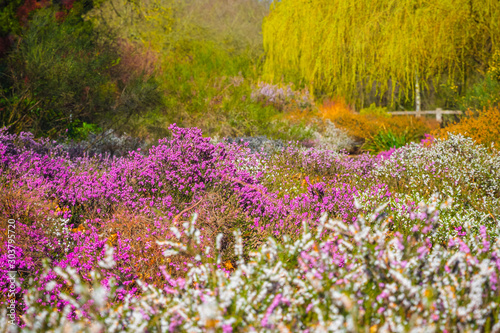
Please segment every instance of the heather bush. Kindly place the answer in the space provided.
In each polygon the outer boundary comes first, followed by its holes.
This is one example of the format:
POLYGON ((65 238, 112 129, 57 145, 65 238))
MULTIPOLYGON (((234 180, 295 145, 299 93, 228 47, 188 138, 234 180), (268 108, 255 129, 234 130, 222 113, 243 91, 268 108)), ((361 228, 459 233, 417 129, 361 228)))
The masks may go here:
POLYGON ((293 90, 291 85, 284 86, 284 87, 263 82, 259 82, 252 92, 251 97, 254 100, 266 104, 271 104, 277 109, 281 111, 297 109, 304 109, 311 108, 314 104, 306 88, 302 91, 297 91, 293 90))
MULTIPOLYGON (((500 247, 482 228, 482 239, 463 240, 458 236, 450 238, 448 244, 431 246, 427 241, 440 221, 440 212, 450 208, 450 201, 436 201, 430 205, 421 205, 417 211, 421 214, 408 237, 391 233, 392 217, 385 217, 378 209, 369 220, 360 217, 350 226, 338 221, 321 219, 318 230, 311 232, 305 223, 301 236, 295 241, 277 242, 270 237, 246 262, 242 256, 242 238, 236 231, 235 254, 238 258, 237 267, 230 275, 215 268, 221 261, 220 255, 208 260, 203 259, 203 249, 197 251, 198 263, 192 266, 184 279, 173 279, 164 267, 160 270, 168 282, 163 290, 138 280, 143 292, 139 297, 127 296, 120 305, 106 306, 116 295, 117 289, 114 284, 103 286, 99 283, 103 273, 116 265, 112 249, 106 248, 106 255, 92 273, 91 288, 81 280, 73 269, 51 271, 46 267, 43 275, 49 279, 45 290, 50 291, 58 287, 57 278, 74 287, 73 295, 63 294, 68 303, 61 312, 52 312, 50 308, 35 301, 43 296, 44 290, 31 289, 25 298, 28 308, 25 331, 34 331, 41 328, 49 332, 63 327, 81 331, 105 330, 110 331, 209 331, 218 329, 227 332, 244 329, 275 331, 309 331, 310 327, 325 331, 356 332, 360 330, 381 331, 458 331, 481 330, 496 332, 500 326, 496 304, 499 300, 498 283, 500 247)), ((179 243, 158 241, 161 246, 172 244, 174 249, 164 251, 166 258, 192 250, 192 246, 179 243)), ((191 223, 186 222, 186 236, 191 240, 187 244, 200 243, 195 215, 191 223)))
POLYGON ((318 124, 317 128, 319 128, 313 132, 313 137, 312 141, 313 147, 319 149, 323 149, 337 151, 348 151, 350 152, 356 150, 356 141, 351 137, 343 130, 339 128, 333 123, 328 119, 323 120, 316 118, 318 124))
POLYGON ((131 151, 146 149, 147 145, 144 141, 138 138, 130 136, 126 134, 118 135, 114 130, 110 129, 97 134, 93 132, 88 133, 84 136, 85 140, 67 140, 61 144, 62 149, 68 153, 70 158, 89 156, 103 155, 110 154, 108 155, 117 157, 126 156, 131 151))
MULTIPOLYGON (((148 149, 136 149, 122 156, 98 155, 71 155, 67 148, 49 140, 34 140, 33 135, 0 133, 0 211, 3 220, 16 219, 16 229, 17 311, 26 330, 54 330, 64 325, 80 331, 84 325, 104 325, 108 331, 163 331, 167 327, 185 331, 219 329, 239 329, 304 331, 313 325, 354 332, 360 329, 403 331, 410 329, 464 331, 474 328, 489 332, 499 325, 497 280, 500 254, 497 241, 500 200, 500 155, 496 149, 488 149, 461 135, 415 143, 374 156, 366 154, 354 157, 329 149, 308 149, 292 143, 266 150, 251 148, 252 140, 240 144, 223 141, 214 143, 199 130, 171 126, 171 136, 148 149)), ((7 254, 1 253, 0 286, 5 296, 7 288, 7 254)), ((5 246, 7 224, 3 222, 0 242, 5 246)))

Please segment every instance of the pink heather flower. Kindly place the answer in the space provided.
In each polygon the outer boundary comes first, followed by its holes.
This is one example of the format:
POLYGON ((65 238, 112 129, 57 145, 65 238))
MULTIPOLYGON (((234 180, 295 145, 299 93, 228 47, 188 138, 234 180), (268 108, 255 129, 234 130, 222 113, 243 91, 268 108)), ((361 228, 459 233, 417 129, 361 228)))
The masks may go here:
POLYGON ((497 272, 493 270, 490 276, 490 283, 492 290, 496 291, 497 289, 498 278, 496 273, 497 272))
POLYGON ((457 230, 457 235, 460 237, 467 235, 466 234, 465 230, 462 231, 463 228, 460 226, 454 228, 455 230, 456 232, 457 230))
POLYGON ((435 139, 432 135, 428 134, 425 134, 425 138, 421 140, 421 145, 424 147, 430 147, 434 143, 435 139))
POLYGON ((384 291, 375 298, 377 299, 375 300, 380 301, 385 298, 389 296, 389 294, 384 291))
POLYGON ((460 240, 460 251, 466 253, 470 253, 470 249, 469 248, 466 244, 466 243, 460 240))
POLYGON ((273 300, 273 301, 267 310, 265 315, 261 322, 261 325, 264 327, 268 327, 268 321, 269 317, 272 313, 274 309, 278 306, 281 300, 282 296, 282 294, 277 294, 273 300))

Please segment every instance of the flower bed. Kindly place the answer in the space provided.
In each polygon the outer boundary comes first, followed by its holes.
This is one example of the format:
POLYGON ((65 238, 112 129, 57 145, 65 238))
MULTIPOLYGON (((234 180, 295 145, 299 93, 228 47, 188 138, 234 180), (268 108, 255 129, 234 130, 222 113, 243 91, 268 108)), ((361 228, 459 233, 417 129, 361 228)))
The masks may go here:
MULTIPOLYGON (((497 241, 500 211, 500 155, 460 136, 409 145, 378 156, 363 155, 355 158, 327 150, 303 149, 291 144, 276 152, 260 153, 226 141, 215 145, 198 130, 171 126, 172 138, 163 140, 146 152, 132 151, 121 157, 71 157, 65 149, 47 140, 35 140, 28 134, 17 136, 0 132, 0 209, 4 231, 10 218, 16 220, 15 269, 7 269, 9 257, 2 250, 0 286, 5 296, 9 285, 8 270, 18 271, 16 315, 27 332, 70 327, 74 330, 145 331, 267 330, 272 331, 376 330, 385 331, 441 331, 500 330, 497 305, 500 300, 497 279, 500 268, 500 245, 497 241)), ((5 231, 0 242, 5 248, 8 243, 5 231)))

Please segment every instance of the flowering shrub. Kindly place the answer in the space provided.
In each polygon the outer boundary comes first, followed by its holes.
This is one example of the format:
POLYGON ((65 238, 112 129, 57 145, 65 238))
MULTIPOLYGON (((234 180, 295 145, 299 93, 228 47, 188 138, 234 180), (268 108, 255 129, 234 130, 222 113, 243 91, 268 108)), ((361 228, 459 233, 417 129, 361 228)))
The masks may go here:
MULTIPOLYGON (((451 200, 419 205, 417 211, 419 216, 410 235, 406 237, 399 233, 391 234, 393 218, 385 216, 379 207, 367 222, 362 216, 350 226, 340 221, 328 220, 324 216, 315 232, 308 230, 306 222, 301 237, 294 242, 286 239, 281 244, 270 238, 258 251, 252 252, 250 261, 244 261, 241 235, 237 231, 235 253, 238 257, 237 267, 230 275, 217 269, 216 265, 221 257, 208 261, 202 259, 203 250, 196 254, 197 263, 189 271, 185 279, 172 279, 162 266, 162 273, 168 282, 162 289, 137 281, 143 292, 140 297, 127 296, 120 305, 106 306, 116 295, 117 288, 99 285, 102 272, 91 271, 93 286, 91 290, 81 280, 74 269, 44 270, 44 275, 53 277, 45 289, 49 291, 57 285, 56 276, 73 287, 74 295, 61 295, 69 304, 60 312, 53 312, 47 307, 35 302, 36 297, 44 297, 42 291, 32 288, 25 299, 28 306, 25 331, 30 332, 42 328, 49 331, 62 327, 76 331, 99 331, 105 329, 111 332, 132 331, 198 331, 221 330, 228 333, 242 329, 280 331, 309 331, 312 326, 317 331, 357 332, 361 329, 386 332, 453 331, 488 330, 496 333, 500 328, 498 302, 500 298, 498 279, 500 271, 500 242, 491 241, 485 228, 481 228, 481 238, 464 240, 459 237, 450 238, 446 246, 432 245, 429 240, 440 221, 439 212, 450 208, 451 200), (75 313, 74 320, 68 320, 68 315, 75 313)), ((186 235, 195 243, 200 243, 199 230, 195 228, 195 216, 191 223, 185 223, 186 235)), ((114 266, 113 249, 107 248, 105 257, 98 263, 101 271, 114 266)), ((173 244, 175 249, 163 252, 168 257, 191 249, 183 243, 157 242, 161 244, 173 244)))
POLYGON ((444 138, 449 137, 449 133, 466 135, 476 140, 477 142, 488 146, 493 143, 498 144, 500 143, 500 107, 491 107, 475 114, 471 111, 467 112, 467 117, 456 123, 442 129, 438 129, 433 134, 439 137, 444 138))
POLYGON ((306 147, 313 147, 319 149, 324 149, 336 151, 340 151, 344 150, 349 151, 355 151, 356 146, 359 146, 359 142, 357 142, 344 130, 338 127, 328 119, 322 118, 319 114, 316 109, 312 110, 303 110, 297 109, 286 112, 283 116, 289 124, 300 124, 304 125, 306 130, 310 132, 311 136, 299 142, 306 147))
POLYGON ((314 105, 314 103, 307 89, 303 91, 296 91, 292 89, 291 84, 283 87, 263 82, 258 82, 256 87, 253 90, 251 96, 252 100, 266 104, 272 105, 276 108, 281 111, 294 108, 305 109, 309 108, 314 105))
POLYGON ((313 132, 314 143, 314 147, 320 149, 324 149, 336 151, 347 150, 354 150, 356 143, 345 131, 339 128, 333 123, 328 119, 323 120, 325 121, 320 122, 319 130, 313 132))
MULTIPOLYGON (((366 154, 354 158, 328 149, 306 149, 290 144, 267 151, 255 151, 227 141, 214 144, 197 129, 185 129, 172 125, 172 135, 146 151, 137 149, 123 156, 71 156, 65 148, 45 139, 36 141, 30 134, 12 135, 0 131, 0 213, 3 221, 16 219, 15 267, 19 274, 17 313, 26 331, 49 331, 70 326, 72 330, 147 331, 202 331, 206 330, 305 331, 317 326, 317 330, 444 331, 499 330, 497 277, 500 266, 498 218, 500 214, 500 154, 460 135, 414 143, 374 156, 366 154)), ((6 250, 0 256, 0 287, 4 296, 8 287, 6 250)), ((0 243, 5 247, 7 223, 1 222, 0 243)))
POLYGON ((129 151, 133 151, 139 149, 141 150, 146 148, 146 145, 144 141, 125 134, 119 135, 111 129, 98 134, 92 132, 88 134, 86 140, 66 142, 67 143, 62 144, 63 149, 68 152, 70 158, 81 157, 85 155, 90 156, 110 154, 112 156, 118 157, 127 155, 129 151))

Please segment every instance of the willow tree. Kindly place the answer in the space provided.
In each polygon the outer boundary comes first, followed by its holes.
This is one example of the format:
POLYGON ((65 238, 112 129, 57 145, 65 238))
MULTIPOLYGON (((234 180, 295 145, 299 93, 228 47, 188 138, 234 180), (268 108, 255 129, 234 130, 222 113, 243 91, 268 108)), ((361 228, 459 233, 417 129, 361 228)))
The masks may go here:
POLYGON ((423 88, 428 88, 432 81, 437 82, 444 77, 451 82, 464 82, 471 72, 485 70, 493 49, 498 48, 500 37, 500 1, 495 0, 282 0, 274 2, 271 12, 263 24, 264 47, 266 51, 265 76, 270 80, 303 81, 318 94, 340 95, 354 102, 361 94, 362 89, 370 90, 375 86, 379 95, 389 93, 392 101, 404 99, 412 101, 415 97, 414 87, 418 77, 423 88))

